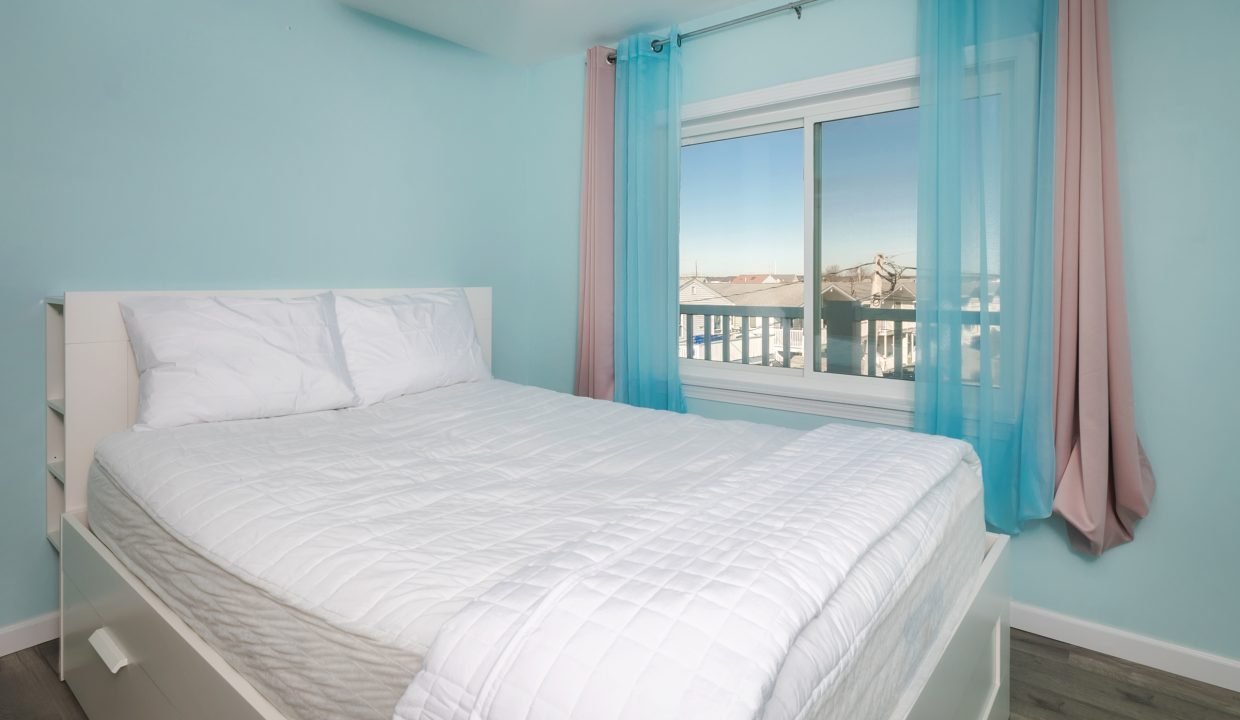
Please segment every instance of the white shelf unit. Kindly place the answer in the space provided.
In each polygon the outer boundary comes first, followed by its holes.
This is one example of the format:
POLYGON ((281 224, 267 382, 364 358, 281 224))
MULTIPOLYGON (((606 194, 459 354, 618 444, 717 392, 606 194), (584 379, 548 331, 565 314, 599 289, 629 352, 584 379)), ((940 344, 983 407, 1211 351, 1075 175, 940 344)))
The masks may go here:
POLYGON ((46 489, 46 528, 48 541, 59 551, 61 542, 61 516, 66 510, 66 456, 65 328, 65 301, 63 297, 48 297, 45 302, 45 331, 46 465, 45 475, 46 489))
POLYGON ((45 299, 46 524, 48 541, 62 556, 62 597, 60 671, 63 680, 65 667, 63 606, 65 593, 62 542, 63 517, 67 515, 84 526, 89 522, 87 510, 87 481, 96 443, 105 436, 129 428, 136 412, 136 369, 116 303, 101 306, 90 293, 70 293, 45 299))
POLYGON ((136 402, 126 402, 126 396, 136 397, 136 372, 127 339, 111 342, 109 332, 125 336, 119 313, 114 306, 102 309, 92 302, 90 293, 66 293, 45 299, 45 354, 47 533, 48 541, 59 551, 61 539, 61 518, 64 513, 72 514, 87 522, 87 479, 96 443, 106 435, 123 430, 131 424, 136 402))

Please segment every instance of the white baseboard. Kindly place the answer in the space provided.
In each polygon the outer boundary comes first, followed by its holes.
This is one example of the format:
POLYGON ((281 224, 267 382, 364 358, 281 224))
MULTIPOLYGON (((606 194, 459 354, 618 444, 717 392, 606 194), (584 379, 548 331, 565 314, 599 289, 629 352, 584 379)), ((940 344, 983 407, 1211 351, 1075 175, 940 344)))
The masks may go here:
POLYGON ((14 653, 46 642, 59 636, 60 628, 58 612, 52 612, 47 614, 28 619, 5 627, 0 627, 0 657, 14 653))
POLYGON ((1208 653, 1119 629, 1090 622, 1017 602, 1011 602, 1010 624, 1014 628, 1188 678, 1240 692, 1240 661, 1208 653))

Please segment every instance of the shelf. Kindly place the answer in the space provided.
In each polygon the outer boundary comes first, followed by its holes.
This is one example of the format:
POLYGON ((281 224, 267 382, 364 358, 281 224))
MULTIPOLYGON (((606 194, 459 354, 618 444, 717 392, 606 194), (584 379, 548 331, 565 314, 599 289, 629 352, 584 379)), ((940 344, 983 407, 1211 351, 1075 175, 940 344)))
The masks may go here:
POLYGON ((46 400, 44 445, 47 459, 45 476, 46 536, 49 543, 59 554, 62 544, 61 517, 68 504, 84 505, 84 477, 79 484, 68 484, 66 461, 66 345, 65 341, 67 313, 66 297, 62 295, 44 297, 44 396, 46 400))

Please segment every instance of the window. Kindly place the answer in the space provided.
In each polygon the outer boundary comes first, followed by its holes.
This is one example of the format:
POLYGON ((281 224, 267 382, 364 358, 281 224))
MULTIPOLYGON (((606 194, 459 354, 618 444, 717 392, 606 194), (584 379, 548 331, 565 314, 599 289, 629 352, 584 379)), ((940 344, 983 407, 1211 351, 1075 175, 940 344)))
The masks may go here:
POLYGON ((816 368, 820 371, 911 381, 915 372, 916 241, 917 233, 918 120, 916 107, 814 123, 814 184, 816 231, 814 247, 820 270, 818 290, 820 327, 816 368))
MULTIPOLYGON (((804 83, 709 103, 700 114, 686 107, 682 154, 680 264, 680 351, 683 379, 689 396, 785 408, 753 399, 756 395, 796 398, 796 410, 807 410, 804 400, 886 408, 907 415, 916 368, 918 114, 914 63, 885 67, 890 77, 875 83, 873 73, 855 88, 834 77, 820 79, 821 92, 804 83), (744 392, 744 400, 701 390, 744 392)), ((852 416, 900 424, 907 418, 875 417, 852 416)))
POLYGON ((803 202, 804 198, 803 129, 798 128, 745 135, 688 145, 683 149, 680 248, 681 358, 747 364, 801 367, 803 354, 790 352, 791 339, 779 322, 785 317, 802 317, 804 304, 803 202), (711 329, 709 336, 702 330, 709 321, 711 329))
POLYGON ((687 144, 682 153, 681 282, 680 356, 688 359, 798 369, 808 366, 817 371, 910 381, 915 375, 916 235, 917 209, 917 108, 913 107, 812 122, 812 167, 806 167, 804 128, 763 131, 687 144), (804 210, 807 178, 812 178, 814 227, 812 249, 816 272, 809 276, 815 335, 807 344, 803 333, 806 299, 804 210))

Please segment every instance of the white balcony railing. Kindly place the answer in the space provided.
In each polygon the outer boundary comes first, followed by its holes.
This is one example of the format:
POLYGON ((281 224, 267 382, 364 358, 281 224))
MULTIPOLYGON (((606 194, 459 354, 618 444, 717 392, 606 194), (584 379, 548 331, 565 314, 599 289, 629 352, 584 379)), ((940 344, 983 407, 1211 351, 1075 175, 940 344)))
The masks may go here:
MULTIPOLYGON (((770 366, 803 367, 807 361, 803 308, 796 306, 749 306, 682 304, 680 308, 680 358, 770 366)), ((817 354, 819 371, 909 380, 914 379, 917 353, 916 312, 913 308, 874 307, 860 301, 823 301, 818 336, 821 345, 817 354)), ((962 310, 952 320, 961 324, 963 341, 967 344, 980 334, 983 326, 997 331, 999 324, 999 311, 962 310)))
POLYGON ((691 359, 791 367, 794 357, 803 355, 803 329, 792 325, 801 325, 803 308, 770 306, 755 307, 687 304, 681 305, 680 336, 680 356, 691 359))

